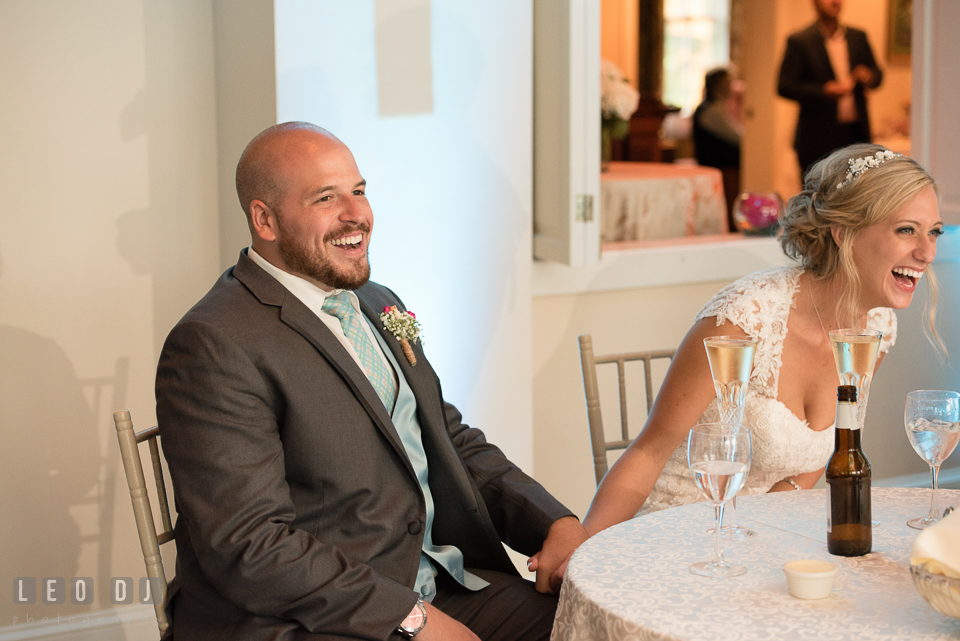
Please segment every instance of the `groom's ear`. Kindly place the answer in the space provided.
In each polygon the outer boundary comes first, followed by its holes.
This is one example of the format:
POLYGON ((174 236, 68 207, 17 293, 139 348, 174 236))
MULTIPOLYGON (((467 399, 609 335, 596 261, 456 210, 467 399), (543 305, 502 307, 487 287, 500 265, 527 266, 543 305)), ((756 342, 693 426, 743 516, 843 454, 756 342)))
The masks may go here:
POLYGON ((258 239, 267 242, 274 242, 277 238, 278 227, 276 214, 267 204, 260 200, 253 200, 250 204, 250 226, 254 242, 258 239))

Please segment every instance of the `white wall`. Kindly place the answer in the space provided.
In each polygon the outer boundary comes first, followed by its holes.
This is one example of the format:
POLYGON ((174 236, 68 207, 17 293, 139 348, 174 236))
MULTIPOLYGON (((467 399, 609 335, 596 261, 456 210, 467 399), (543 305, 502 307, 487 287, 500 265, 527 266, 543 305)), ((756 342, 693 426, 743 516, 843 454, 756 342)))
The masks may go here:
POLYGON ((140 428, 153 423, 153 380, 160 344, 170 326, 208 287, 218 273, 212 27, 210 2, 192 0, 89 0, 79 3, 44 0, 6 0, 0 4, 0 191, 4 199, 0 256, 0 490, 0 636, 16 624, 92 612, 108 607, 105 583, 109 576, 140 577, 144 572, 111 417, 113 409, 130 407, 140 428), (14 605, 11 590, 15 576, 94 577, 96 601, 92 606, 14 605))
POLYGON ((445 397, 462 411, 468 423, 479 426, 519 464, 529 469, 532 459, 532 405, 530 397, 530 265, 532 213, 532 2, 509 0, 479 3, 415 0, 407 6, 428 5, 433 109, 409 115, 379 115, 376 57, 377 30, 394 28, 375 2, 317 2, 302 0, 276 1, 277 121, 307 120, 329 129, 351 147, 366 181, 375 219, 371 249, 372 279, 393 288, 422 323, 425 352, 442 379, 445 397))
POLYGON ((925 163, 941 186, 941 213, 946 223, 960 224, 960 154, 957 149, 960 144, 960 128, 956 116, 956 105, 960 97, 960 83, 953 65, 957 44, 956 35, 960 22, 960 3, 943 0, 917 0, 914 6, 913 38, 914 52, 913 70, 916 77, 913 94, 916 105, 914 112, 915 126, 912 137, 918 159, 925 163))

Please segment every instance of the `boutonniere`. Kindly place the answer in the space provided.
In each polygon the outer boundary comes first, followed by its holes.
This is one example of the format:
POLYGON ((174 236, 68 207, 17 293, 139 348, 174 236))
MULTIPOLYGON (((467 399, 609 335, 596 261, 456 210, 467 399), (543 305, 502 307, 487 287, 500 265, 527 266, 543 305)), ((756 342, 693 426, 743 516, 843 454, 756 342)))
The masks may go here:
POLYGON ((409 341, 415 343, 419 341, 420 325, 413 312, 407 311, 401 311, 395 306, 386 306, 380 318, 384 324, 384 328, 390 331, 400 343, 403 352, 411 366, 415 366, 417 361, 409 341))

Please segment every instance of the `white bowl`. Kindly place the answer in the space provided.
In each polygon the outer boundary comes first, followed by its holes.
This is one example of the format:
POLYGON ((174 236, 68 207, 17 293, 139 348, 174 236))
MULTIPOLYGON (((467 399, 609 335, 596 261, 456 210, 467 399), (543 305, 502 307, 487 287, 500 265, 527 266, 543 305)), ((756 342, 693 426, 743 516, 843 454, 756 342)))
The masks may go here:
POLYGON ((926 571, 926 564, 921 565, 910 565, 911 573, 915 587, 922 597, 935 609, 941 613, 960 620, 960 579, 952 578, 939 574, 934 574, 926 571))
POLYGON ((810 559, 791 561, 785 564, 783 570, 786 576, 787 585, 791 596, 801 599, 823 599, 830 595, 834 581, 839 569, 836 564, 829 561, 810 559))

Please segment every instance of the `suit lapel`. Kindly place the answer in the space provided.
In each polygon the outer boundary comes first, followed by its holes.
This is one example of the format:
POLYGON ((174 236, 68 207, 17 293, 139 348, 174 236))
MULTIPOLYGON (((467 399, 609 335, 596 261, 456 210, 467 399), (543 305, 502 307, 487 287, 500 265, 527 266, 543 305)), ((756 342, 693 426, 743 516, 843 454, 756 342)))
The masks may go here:
POLYGON ((309 341, 344 378, 377 426, 397 451, 412 474, 413 470, 399 436, 385 407, 364 373, 339 341, 315 314, 276 280, 257 265, 243 251, 234 270, 234 276, 246 286, 262 304, 279 307, 281 321, 309 341))

